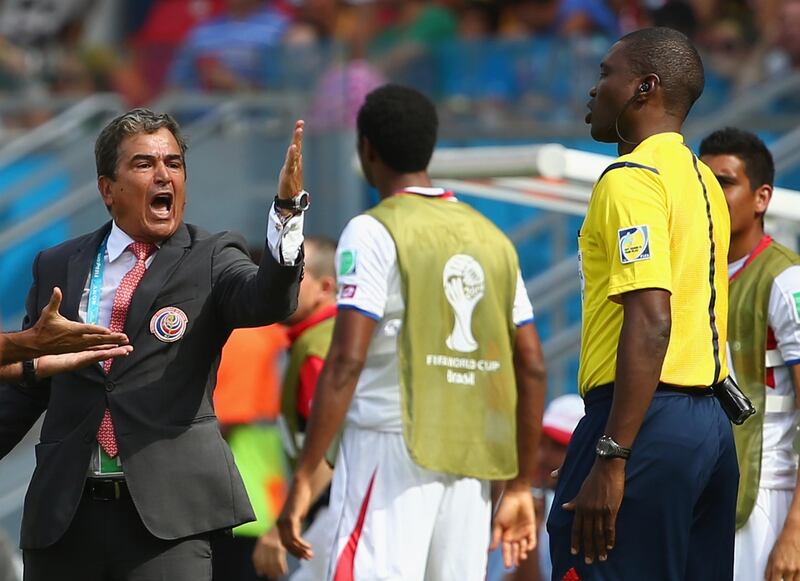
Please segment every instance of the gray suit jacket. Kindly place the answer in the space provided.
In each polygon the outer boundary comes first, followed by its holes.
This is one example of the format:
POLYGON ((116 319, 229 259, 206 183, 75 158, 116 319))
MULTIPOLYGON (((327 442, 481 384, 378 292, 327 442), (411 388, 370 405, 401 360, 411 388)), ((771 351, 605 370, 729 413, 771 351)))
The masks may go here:
MULTIPOLYGON (((46 409, 40 442, 36 447, 36 466, 25 501, 21 540, 22 549, 44 548, 56 542, 66 532, 79 504, 98 427, 107 405, 111 409, 119 450, 131 496, 146 527, 158 538, 174 539, 241 524, 255 518, 232 455, 221 436, 212 401, 221 349, 233 328, 265 325, 284 319, 295 310, 302 266, 280 266, 266 249, 260 268, 249 260, 242 237, 227 233, 211 235, 192 225, 182 224, 174 235, 162 245, 134 294, 124 329, 135 349, 130 356, 115 361, 106 377, 98 364, 54 377, 31 389, 9 384, 0 385, 0 458, 13 448, 46 409), (150 332, 150 320, 159 309, 169 306, 179 307, 188 317, 187 331, 180 340, 169 344, 159 340, 150 332)), ((39 253, 33 267, 34 281, 28 297, 24 326, 32 326, 56 286, 63 290, 62 315, 77 321, 80 298, 99 245, 110 229, 110 222, 101 229, 39 253)))

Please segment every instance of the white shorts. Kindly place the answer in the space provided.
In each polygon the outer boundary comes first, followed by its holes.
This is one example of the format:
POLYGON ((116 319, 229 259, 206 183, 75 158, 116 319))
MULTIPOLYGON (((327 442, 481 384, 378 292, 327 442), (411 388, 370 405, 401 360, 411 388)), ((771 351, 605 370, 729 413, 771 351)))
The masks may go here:
POLYGON ((430 471, 416 465, 409 456, 402 434, 359 429, 348 425, 343 435, 333 477, 329 509, 331 513, 330 523, 334 522, 335 539, 331 548, 326 579, 334 581, 483 581, 485 577, 490 530, 491 507, 489 482, 430 471))
POLYGON ((760 488, 756 500, 753 510, 746 524, 735 533, 734 581, 752 581, 763 580, 769 555, 782 529, 792 501, 794 490, 779 490, 760 488))

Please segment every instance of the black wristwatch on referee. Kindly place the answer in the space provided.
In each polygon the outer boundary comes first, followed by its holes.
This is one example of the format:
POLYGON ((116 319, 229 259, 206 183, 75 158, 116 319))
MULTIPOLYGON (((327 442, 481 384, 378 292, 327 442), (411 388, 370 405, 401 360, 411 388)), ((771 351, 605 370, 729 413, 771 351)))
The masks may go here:
POLYGON ((621 458, 627 460, 631 454, 631 448, 626 448, 617 443, 614 439, 607 435, 603 435, 598 440, 595 449, 597 456, 601 458, 621 458))

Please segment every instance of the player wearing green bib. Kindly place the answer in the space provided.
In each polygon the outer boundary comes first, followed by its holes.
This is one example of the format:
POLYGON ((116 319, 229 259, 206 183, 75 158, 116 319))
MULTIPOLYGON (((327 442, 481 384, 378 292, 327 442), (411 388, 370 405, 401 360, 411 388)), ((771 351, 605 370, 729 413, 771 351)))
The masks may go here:
POLYGON ((345 425, 331 492, 331 510, 338 518, 326 579, 484 580, 488 547, 502 542, 507 564, 517 563, 534 544, 535 527, 530 489, 545 386, 540 343, 512 244, 491 222, 444 190, 432 186, 426 170, 436 141, 437 115, 429 100, 414 90, 388 85, 370 93, 359 113, 359 154, 366 178, 383 198, 378 206, 349 222, 337 248, 338 310, 332 344, 320 378, 305 443, 279 528, 286 548, 303 559, 312 555, 311 547, 299 534, 299 521, 309 506, 310 476, 342 421, 345 425), (491 521, 490 482, 506 482, 505 492, 491 521))

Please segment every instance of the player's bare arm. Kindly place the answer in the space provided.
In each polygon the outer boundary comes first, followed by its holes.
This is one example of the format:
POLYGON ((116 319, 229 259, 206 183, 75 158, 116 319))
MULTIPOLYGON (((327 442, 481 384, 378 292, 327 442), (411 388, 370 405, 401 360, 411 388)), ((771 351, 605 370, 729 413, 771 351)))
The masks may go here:
POLYGON ((517 477, 507 483, 493 521, 491 551, 501 543, 505 567, 518 566, 520 561, 527 558, 527 553, 536 545, 536 522, 530 490, 533 481, 546 389, 546 374, 543 355, 538 334, 533 324, 527 324, 517 329, 514 348, 514 363, 518 394, 517 407, 517 443, 519 470, 517 477))
MULTIPOLYGON (((259 538, 253 552, 252 559, 256 573, 269 578, 278 578, 288 573, 288 565, 286 557, 286 550, 282 544, 277 526, 274 526, 259 538)), ((333 472, 332 467, 324 459, 318 466, 311 481, 311 505, 316 502, 331 483, 333 472)))
MULTIPOLYGON (((800 476, 799 474, 790 508, 782 530, 770 554, 764 577, 765 581, 781 581, 785 579, 800 579, 800 476)), ((795 395, 796 401, 800 402, 800 365, 788 366, 795 389, 795 395)))
MULTIPOLYGON (((658 384, 670 337, 671 326, 670 292, 660 289, 644 289, 623 294, 621 298, 623 309, 623 321, 617 353, 617 367, 612 405, 605 432, 623 447, 632 448, 658 384)), ((596 557, 603 562, 615 543, 615 526, 617 514, 623 498, 625 482, 625 460, 618 458, 597 458, 575 499, 563 505, 565 510, 575 510, 570 549, 574 555, 583 551, 586 563, 591 564, 596 557)))
POLYGON ((104 345, 118 346, 128 344, 128 337, 123 333, 113 333, 107 328, 95 325, 84 324, 68 320, 59 313, 62 297, 61 289, 54 287, 49 304, 43 309, 40 317, 32 327, 23 331, 5 334, 0 337, 0 364, 7 364, 35 358, 45 355, 78 352, 104 345))
POLYGON ((331 346, 319 378, 303 447, 295 474, 283 509, 278 519, 278 527, 282 541, 287 550, 298 558, 309 559, 313 556, 312 548, 301 536, 301 524, 312 501, 312 477, 343 422, 361 372, 376 323, 373 319, 352 310, 342 310, 337 314, 331 346))

